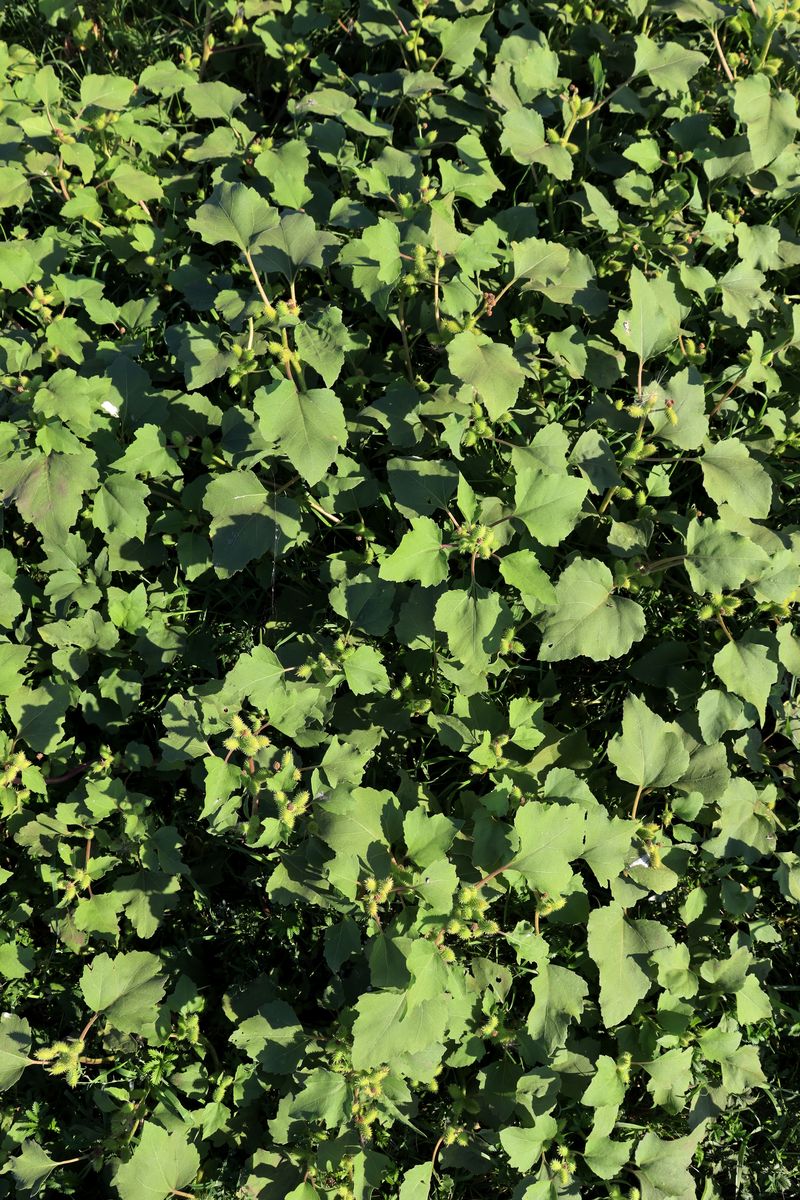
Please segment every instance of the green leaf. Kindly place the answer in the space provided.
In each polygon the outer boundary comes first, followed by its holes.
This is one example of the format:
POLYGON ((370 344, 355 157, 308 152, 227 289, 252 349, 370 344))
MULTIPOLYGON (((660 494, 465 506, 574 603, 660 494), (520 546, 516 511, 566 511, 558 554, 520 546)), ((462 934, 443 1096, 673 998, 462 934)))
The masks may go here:
POLYGON ((689 525, 686 536, 686 556, 685 565, 693 588, 699 593, 716 593, 740 588, 744 583, 751 583, 761 578, 769 564, 769 556, 761 547, 746 537, 728 529, 719 521, 708 519, 701 521, 694 518, 689 525))
POLYGON ((608 568, 598 560, 589 560, 578 558, 563 571, 556 585, 556 605, 553 612, 547 615, 542 626, 542 643, 539 653, 539 660, 549 662, 584 656, 597 661, 621 657, 645 634, 645 619, 643 610, 636 602, 613 596, 613 578, 608 568))
POLYGON ((642 33, 635 36, 636 50, 634 69, 637 74, 646 73, 655 87, 671 96, 676 96, 688 91, 689 82, 707 61, 704 54, 688 49, 679 42, 667 42, 660 45, 642 33))
POLYGON ((269 388, 259 388, 253 399, 254 410, 259 420, 260 431, 267 441, 275 442, 301 476, 310 484, 318 483, 323 477, 346 440, 347 432, 343 408, 335 394, 326 389, 299 390, 291 380, 285 380, 269 388))
POLYGON ((490 15, 480 13, 475 16, 460 17, 455 20, 445 20, 438 32, 441 44, 441 58, 457 66, 469 67, 481 42, 481 35, 490 15))
POLYGON ((696 1194, 695 1181, 689 1169, 694 1153, 703 1131, 702 1122, 689 1136, 669 1141, 663 1140, 651 1131, 647 1132, 637 1145, 635 1158, 638 1168, 637 1175, 641 1191, 641 1200, 695 1200, 696 1194))
POLYGON ((150 174, 137 168, 129 162, 124 162, 117 167, 111 177, 111 181, 122 194, 135 203, 150 201, 160 199, 163 195, 163 189, 159 181, 150 174))
POLYGON ((775 798, 774 788, 768 788, 759 793, 749 779, 733 778, 719 801, 719 817, 714 823, 715 835, 704 843, 704 849, 717 857, 752 863, 775 849, 775 820, 772 808, 775 798))
POLYGON ((583 188, 590 210, 597 220, 601 228, 608 233, 616 233, 619 227, 619 215, 617 210, 609 201, 605 193, 589 181, 584 181, 583 188))
POLYGON ((111 475, 105 480, 96 494, 92 510, 92 520, 95 527, 108 535, 129 539, 143 541, 147 532, 148 511, 146 501, 151 491, 144 482, 125 474, 111 475))
POLYGON ((405 815, 403 823, 403 834, 409 856, 414 863, 423 868, 444 857, 457 834, 459 826, 443 814, 439 813, 429 815, 416 807, 405 815))
POLYGON ((441 192, 443 197, 449 194, 463 197, 478 206, 486 205, 497 190, 502 187, 501 181, 494 172, 489 158, 479 138, 473 133, 467 133, 454 143, 459 160, 441 158, 438 165, 441 181, 441 192))
POLYGON ((135 86, 133 81, 122 76, 106 75, 89 75, 82 77, 80 91, 81 105, 85 108, 93 107, 105 110, 121 110, 127 107, 135 86))
POLYGON ((188 227, 200 235, 204 242, 214 245, 224 242, 231 242, 243 252, 250 252, 259 244, 259 239, 279 221, 278 213, 252 188, 243 184, 222 183, 215 188, 209 200, 198 208, 194 218, 187 220, 188 227))
POLYGON ((432 1179, 433 1163, 422 1163, 405 1171, 401 1183, 398 1200, 428 1200, 432 1179))
POLYGON ((625 1095, 626 1087, 616 1062, 606 1055, 600 1055, 597 1060, 596 1071, 589 1085, 581 1097, 581 1104, 596 1108, 607 1106, 619 1106, 622 1102, 625 1095))
POLYGON ((551 143, 546 136, 542 117, 534 109, 518 107, 506 112, 503 117, 503 129, 500 140, 502 150, 524 165, 540 164, 558 180, 567 180, 572 177, 573 169, 572 157, 567 149, 557 143, 551 143))
POLYGON ((635 266, 630 274, 630 288, 631 308, 620 313, 613 329, 614 335, 620 343, 635 354, 643 362, 668 348, 677 340, 684 311, 677 298, 674 287, 665 275, 649 279, 635 266))
POLYGON ((178 325, 168 327, 165 331, 165 342, 182 366, 187 387, 193 390, 200 388, 218 378, 235 365, 236 359, 228 350, 220 348, 217 331, 212 327, 184 322, 178 325))
POLYGON ((230 575, 269 552, 274 558, 282 555, 301 533, 297 507, 294 502, 268 492, 253 471, 241 470, 217 475, 207 486, 203 499, 203 506, 212 518, 210 527, 214 565, 220 574, 230 575))
POLYGON ((302 1028, 293 1009, 285 1001, 277 1000, 261 1006, 256 1015, 245 1019, 231 1035, 231 1042, 270 1074, 290 1074, 297 1069, 305 1053, 306 1041, 302 1028))
POLYGON ((183 1191, 192 1181, 200 1168, 200 1156, 182 1131, 170 1132, 149 1121, 145 1121, 141 1128, 141 1136, 129 1161, 119 1166, 114 1177, 114 1183, 122 1200, 164 1200, 176 1191, 183 1191))
POLYGON ((70 700, 70 691, 64 684, 46 680, 37 688, 22 686, 9 694, 5 703, 6 711, 16 730, 18 736, 28 747, 39 753, 51 753, 57 747, 63 736, 63 724, 70 700))
POLYGON ((303 213, 291 213, 260 235, 255 260, 257 267, 267 273, 277 272, 282 274, 290 283, 294 282, 300 270, 310 267, 320 270, 325 264, 325 252, 327 248, 337 246, 340 241, 335 235, 319 231, 311 217, 303 213))
POLYGON ((344 581, 331 591, 329 601, 332 609, 366 634, 381 635, 386 633, 390 625, 395 588, 392 583, 380 579, 375 568, 370 567, 350 579, 344 581))
POLYGON ((762 291, 766 278, 762 272, 744 264, 738 264, 732 268, 719 279, 718 284, 721 293, 723 313, 741 325, 746 327, 750 324, 752 315, 770 306, 770 294, 762 291))
POLYGON ((513 869, 524 876, 528 886, 540 893, 559 895, 567 887, 573 874, 569 864, 580 856, 583 849, 585 816, 583 808, 578 804, 558 805, 531 801, 519 809, 513 826, 519 838, 519 848, 512 860, 513 869))
POLYGON ((363 1070, 386 1063, 402 1071, 405 1056, 413 1056, 427 1051, 439 1057, 447 1021, 447 1005, 440 999, 424 1001, 410 1008, 404 991, 388 990, 375 993, 362 994, 355 1006, 357 1015, 353 1028, 352 1062, 354 1069, 363 1070))
POLYGON ((28 180, 23 172, 15 167, 7 166, 0 166, 0 209, 16 207, 21 209, 31 198, 32 193, 28 180))
POLYGON ((383 216, 376 224, 367 228, 359 238, 348 241, 340 252, 339 262, 350 269, 353 286, 383 311, 392 287, 402 273, 402 260, 400 256, 400 233, 398 225, 383 216))
POLYGON ((667 722, 650 710, 640 697, 630 695, 624 698, 622 732, 609 742, 607 753, 620 778, 639 787, 664 788, 683 776, 689 765, 689 755, 684 746, 679 727, 673 722, 667 722))
POLYGON ((745 265, 766 270, 780 269, 781 264, 780 243, 781 239, 779 230, 769 225, 750 226, 743 222, 736 226, 736 236, 740 256, 745 265))
MULTIPOLYGON (((0 697, 7 696, 23 686, 23 678, 21 673, 31 652, 31 648, 10 643, 5 638, 0 638, 0 697)), ((8 606, 4 608, 5 603, 0 592, 0 612, 9 612, 8 606)), ((14 612, 17 616, 22 607, 20 601, 19 608, 14 612)))
POLYGON ((343 666, 344 674, 350 689, 355 695, 383 694, 389 690, 390 684, 381 654, 372 646, 360 645, 344 659, 343 666))
POLYGON ((499 568, 503 578, 520 592, 526 607, 533 612, 541 612, 542 608, 555 607, 557 603, 555 590, 549 578, 539 564, 535 554, 529 550, 522 550, 503 556, 499 568))
POLYGON ((404 535, 397 549, 382 561, 379 572, 381 578, 397 582, 416 580, 426 587, 438 585, 447 579, 449 571, 447 553, 443 547, 441 530, 430 517, 418 517, 411 520, 411 530, 404 535))
POLYGON ((577 973, 546 961, 541 967, 532 987, 534 1003, 527 1017, 527 1032, 534 1040, 542 1044, 547 1054, 551 1055, 565 1043, 570 1024, 581 1017, 589 991, 587 983, 577 973))
POLYGON ((800 640, 796 637, 790 624, 782 623, 776 631, 780 660, 782 664, 793 676, 800 677, 800 640))
POLYGON ((767 699, 778 678, 779 668, 774 648, 761 642, 759 634, 748 631, 738 641, 730 641, 713 657, 713 670, 727 689, 755 706, 763 723, 765 719, 767 699))
POLYGON ((475 588, 473 592, 463 591, 451 591, 440 597, 436 605, 434 616, 435 628, 446 634, 448 646, 453 656, 471 671, 479 672, 485 669, 493 655, 498 652, 502 635, 510 623, 510 614, 505 604, 497 593, 481 595, 482 589, 475 588))
POLYGON ((535 1118, 533 1126, 526 1128, 511 1127, 499 1130, 499 1139, 513 1169, 523 1174, 530 1172, 535 1162, 541 1158, 545 1150, 556 1137, 558 1133, 558 1124, 554 1117, 544 1114, 535 1118))
POLYGON ((30 1196, 37 1196, 45 1182, 58 1165, 34 1139, 27 1139, 21 1143, 20 1154, 11 1159, 11 1170, 18 1188, 30 1196))
POLYGON ((617 1118, 617 1108, 615 1104, 596 1108, 592 1130, 585 1143, 584 1157, 591 1170, 602 1179, 611 1180, 621 1172, 629 1160, 632 1141, 614 1142, 610 1136, 616 1124, 617 1118))
POLYGON ((686 1096, 692 1084, 693 1050, 676 1048, 667 1051, 645 1065, 645 1070, 650 1077, 647 1089, 652 1096, 654 1103, 672 1113, 679 1113, 685 1105, 686 1096))
POLYGON ((734 88, 733 110, 738 119, 745 125, 753 166, 756 170, 769 164, 793 141, 800 124, 797 116, 795 99, 791 92, 782 90, 774 93, 769 76, 763 73, 755 73, 736 81, 734 88))
POLYGON ((647 993, 651 985, 651 979, 644 969, 653 952, 672 944, 673 938, 659 922, 644 920, 626 920, 621 904, 613 903, 606 908, 596 909, 590 914, 588 926, 588 947, 590 956, 598 967, 600 978, 600 1005, 603 1022, 609 1027, 617 1025, 633 1012, 637 1004, 647 993))
POLYGON ((608 441, 594 430, 589 429, 582 434, 573 448, 569 461, 578 468, 588 481, 589 490, 602 493, 609 488, 620 486, 622 481, 618 471, 615 456, 608 441))
POLYGON ((342 310, 335 306, 329 306, 311 317, 307 318, 295 328, 295 341, 298 353, 304 364, 310 365, 323 379, 327 387, 331 387, 339 376, 345 361, 345 350, 350 344, 349 334, 342 321, 342 310))
POLYGON ((511 242, 515 279, 524 280, 530 289, 543 291, 559 281, 568 267, 569 259, 569 249, 563 245, 532 237, 520 242, 511 242))
POLYGON ((7 1011, 0 1014, 0 1091, 6 1090, 15 1084, 28 1064, 31 1046, 31 1030, 27 1020, 7 1011))
POLYGON ((218 80, 213 82, 191 84, 183 89, 184 98, 197 118, 229 121, 236 110, 246 99, 247 95, 218 80))
POLYGON ((106 954, 97 955, 82 971, 80 986, 85 1002, 92 1012, 102 1014, 114 1028, 124 1032, 141 1033, 143 1027, 151 1026, 156 1016, 158 1006, 163 996, 166 980, 160 972, 161 963, 158 957, 147 952, 134 951, 117 955, 113 959, 106 954))
POLYGON ((445 508, 456 491, 459 475, 453 463, 443 461, 393 458, 387 462, 387 475, 394 502, 399 512, 410 519, 418 515, 429 515, 436 510, 445 508))
POLYGON ((602 806, 588 808, 586 815, 585 844, 581 857, 588 865, 600 883, 606 885, 619 876, 627 863, 636 824, 622 817, 610 817, 602 806))
POLYGON ((557 546, 565 539, 575 526, 589 488, 587 481, 572 476, 528 468, 518 472, 515 489, 515 517, 523 522, 529 531, 543 546, 557 546))
POLYGON ((313 197, 313 191, 305 184, 309 166, 309 147, 299 140, 293 139, 276 148, 263 149, 254 160, 254 169, 270 181, 274 200, 277 205, 295 209, 302 209, 313 197))
POLYGON ((654 435, 683 449, 698 449, 708 437, 708 419, 706 412, 705 388, 698 372, 693 368, 685 368, 670 379, 663 388, 648 386, 648 395, 655 391, 658 399, 648 414, 654 435), (674 421, 667 416, 671 410, 674 421))
POLYGON ((83 454, 38 454, 4 465, 3 503, 14 503, 23 519, 32 525, 44 538, 57 544, 63 542, 77 518, 86 491, 97 485, 99 474, 83 454))
POLYGON ((718 504, 727 504, 738 513, 751 518, 762 519, 768 516, 772 500, 772 484, 764 468, 753 459, 745 446, 739 439, 731 438, 718 442, 704 453, 700 461, 703 474, 704 486, 710 497, 718 504))
POLYGON ((451 372, 471 388, 484 405, 491 421, 495 419, 514 406, 524 379, 523 369, 517 362, 510 347, 493 341, 484 335, 476 335, 468 330, 456 335, 448 344, 448 361, 451 372))
POLYGON ((46 342, 56 351, 59 356, 63 356, 78 364, 82 363, 84 359, 83 346, 90 341, 89 337, 73 317, 64 317, 48 325, 45 336, 46 342))

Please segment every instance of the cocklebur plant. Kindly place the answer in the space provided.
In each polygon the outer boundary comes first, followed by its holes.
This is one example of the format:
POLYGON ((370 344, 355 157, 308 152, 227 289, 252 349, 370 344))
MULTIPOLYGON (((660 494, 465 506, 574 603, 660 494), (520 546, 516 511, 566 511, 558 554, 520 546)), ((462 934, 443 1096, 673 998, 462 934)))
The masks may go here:
POLYGON ((727 1196, 749 1172, 753 1194, 775 1191, 766 1164, 789 1145, 791 1061, 786 997, 800 894, 796 811, 798 530, 798 322, 791 281, 797 262, 797 5, 494 3, 240 5, 214 0, 189 16, 168 3, 153 19, 46 0, 3 10, 0 89, 7 153, 0 171, 0 484, 3 524, 0 552, 0 978, 0 1087, 9 1090, 0 1192, 142 1196, 457 1200, 487 1191, 527 1200, 727 1196))

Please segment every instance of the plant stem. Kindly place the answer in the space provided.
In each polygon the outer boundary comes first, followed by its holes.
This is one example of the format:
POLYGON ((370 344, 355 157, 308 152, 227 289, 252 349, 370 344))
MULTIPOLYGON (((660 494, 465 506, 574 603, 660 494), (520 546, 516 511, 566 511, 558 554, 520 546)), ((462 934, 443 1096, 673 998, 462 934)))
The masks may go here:
POLYGON ((294 383, 291 363, 289 358, 290 352, 287 329, 285 328, 281 330, 281 339, 285 354, 284 361, 284 367, 287 378, 294 383))
POLYGON ((414 375, 405 321, 405 307, 404 298, 401 296, 399 300, 398 309, 398 320, 401 334, 403 349, 403 355, 409 382, 414 386, 414 375))
POLYGON ((770 31, 759 56, 758 62, 756 63, 755 70, 758 71, 763 67, 769 52, 777 26, 776 24, 770 31))
POLYGON ((50 777, 45 781, 48 786, 62 783, 67 781, 90 769, 96 764, 97 760, 92 760, 91 762, 80 765, 71 769, 60 776, 50 777))
POLYGON ((668 567, 674 565, 678 565, 685 561, 688 556, 683 554, 650 561, 640 566, 639 569, 640 573, 647 574, 654 570, 668 567))
POLYGON ((603 99, 595 105, 587 116, 586 119, 594 115, 607 104, 622 90, 628 86, 637 77, 635 72, 632 76, 616 87, 603 99))
MULTIPOLYGON (((92 840, 87 836, 85 847, 85 860, 84 871, 88 874, 91 855, 92 840)), ((88 892, 90 897, 93 897, 93 893, 90 879, 88 886, 88 892)))
POLYGON ((599 515, 605 513, 611 501, 618 490, 618 487, 613 486, 608 489, 597 511, 599 515))
POLYGON ((434 315, 436 328, 439 332, 441 328, 440 299, 440 268, 437 261, 434 272, 434 280, 433 284, 434 290, 434 315))
POLYGON ((746 369, 736 378, 717 403, 709 415, 709 420, 716 416, 725 402, 729 397, 747 373, 746 369))
POLYGON ((342 519, 334 514, 326 510, 310 496, 306 495, 306 501, 312 509, 336 524, 340 523, 342 519))
POLYGON ((273 311, 274 309, 266 292, 257 270, 256 269, 251 254, 246 250, 243 252, 245 260, 250 271, 260 296, 266 308, 273 311))
POLYGON ((732 635, 721 613, 717 613, 717 619, 729 642, 734 643, 735 640, 732 635))
POLYGON ((477 890, 481 888, 487 883, 500 874, 508 869, 512 868, 515 860, 511 860, 511 861, 497 868, 485 876, 474 885, 475 889, 477 890))
POLYGON ((556 233, 554 208, 553 201, 553 187, 548 185, 546 191, 546 196, 548 216, 549 228, 551 233, 556 233))
POLYGON ((717 30, 716 25, 711 25, 710 30, 719 59, 726 76, 729 82, 734 82, 734 77, 723 50, 717 30))
POLYGON ((639 802, 644 790, 643 785, 639 785, 634 800, 631 812, 631 819, 636 819, 637 815, 639 802))
POLYGON ((85 1041, 86 1037, 94 1024, 97 1020, 100 1014, 95 1012, 89 1019, 78 1036, 78 1041, 83 1042, 85 1041))
POLYGON ((212 48, 210 44, 210 36, 212 20, 212 0, 206 0, 203 31, 203 43, 201 53, 201 60, 198 75, 198 80, 202 81, 204 73, 212 52, 212 48))
MULTIPOLYGON (((514 285, 517 281, 519 277, 515 276, 496 294, 492 303, 492 309, 496 308, 501 300, 514 285)), ((488 306, 485 300, 475 317, 476 322, 480 320, 488 311, 488 306)))

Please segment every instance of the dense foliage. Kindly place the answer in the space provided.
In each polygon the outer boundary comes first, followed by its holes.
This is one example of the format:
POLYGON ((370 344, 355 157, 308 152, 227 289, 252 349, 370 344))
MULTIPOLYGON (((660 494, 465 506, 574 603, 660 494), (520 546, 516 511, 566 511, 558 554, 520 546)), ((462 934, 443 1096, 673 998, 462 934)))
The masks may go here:
POLYGON ((800 4, 549 0, 261 0, 200 6, 21 0, 4 6, 0 35, 2 334, 0 338, 0 793, 1 1195, 169 1197, 589 1200, 795 1195, 781 1079, 799 1025, 789 972, 800 892, 795 775, 800 649, 791 618, 800 594, 800 307, 790 289, 800 263, 797 74, 800 4))

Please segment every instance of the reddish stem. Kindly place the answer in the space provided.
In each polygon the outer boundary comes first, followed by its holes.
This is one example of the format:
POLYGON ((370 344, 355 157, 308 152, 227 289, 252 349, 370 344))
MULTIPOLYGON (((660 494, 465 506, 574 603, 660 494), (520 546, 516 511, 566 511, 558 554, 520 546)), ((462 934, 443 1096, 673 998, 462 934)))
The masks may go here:
POLYGON ((100 1015, 99 1013, 94 1013, 87 1022, 79 1035, 78 1039, 80 1042, 84 1042, 88 1033, 100 1015))
POLYGON ((73 768, 59 776, 50 777, 45 781, 48 786, 62 783, 74 778, 84 772, 89 770, 95 765, 98 760, 92 760, 91 762, 83 764, 73 768))
POLYGON ((493 879, 506 870, 512 868, 515 860, 511 860, 511 861, 497 868, 493 871, 485 876, 474 885, 476 890, 481 888, 493 879))

